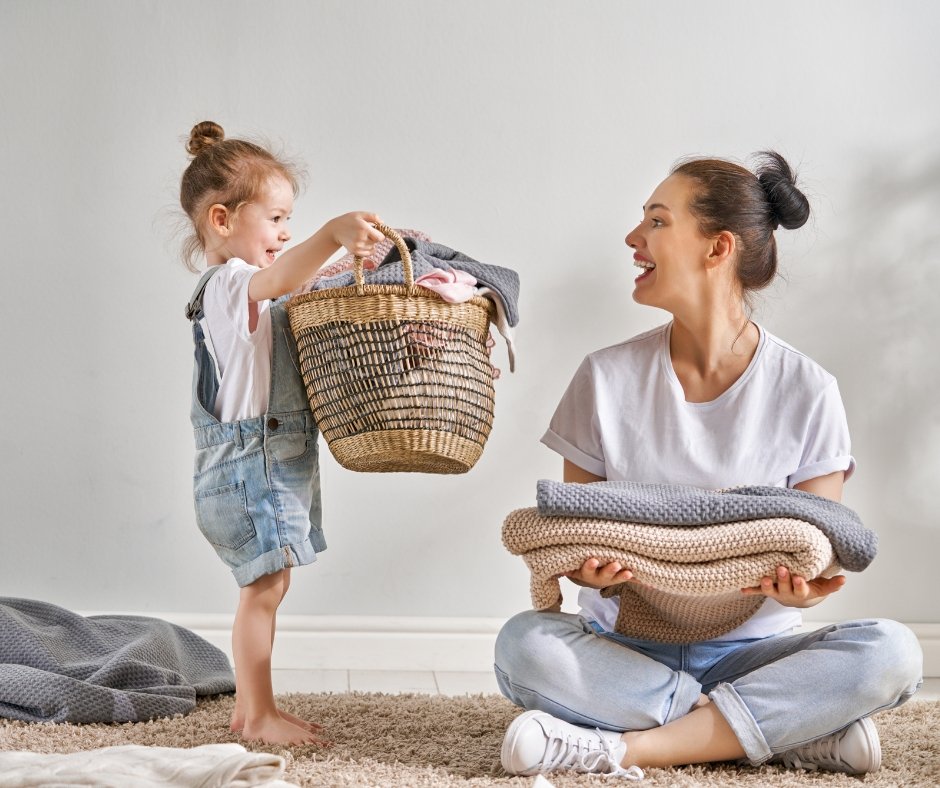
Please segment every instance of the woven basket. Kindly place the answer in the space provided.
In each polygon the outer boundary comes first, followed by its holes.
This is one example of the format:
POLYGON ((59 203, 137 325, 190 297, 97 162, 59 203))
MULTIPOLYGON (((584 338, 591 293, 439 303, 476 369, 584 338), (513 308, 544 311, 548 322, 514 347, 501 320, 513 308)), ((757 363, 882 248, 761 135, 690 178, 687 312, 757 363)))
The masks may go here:
POLYGON ((297 343, 302 375, 313 414, 336 460, 347 469, 366 472, 464 473, 474 466, 482 452, 492 426, 494 402, 493 374, 486 347, 494 306, 481 296, 459 304, 448 303, 432 291, 415 285, 409 249, 399 234, 385 225, 376 225, 400 250, 406 283, 402 285, 365 285, 361 258, 355 258, 355 286, 322 290, 294 297, 286 304, 291 328, 297 343))

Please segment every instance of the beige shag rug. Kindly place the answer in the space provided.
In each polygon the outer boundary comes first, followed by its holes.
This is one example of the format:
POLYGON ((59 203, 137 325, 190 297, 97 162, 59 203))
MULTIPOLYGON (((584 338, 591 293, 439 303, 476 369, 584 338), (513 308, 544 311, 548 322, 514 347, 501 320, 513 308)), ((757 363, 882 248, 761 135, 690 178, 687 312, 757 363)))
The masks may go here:
MULTIPOLYGON (((289 694, 278 699, 287 711, 324 725, 335 745, 330 749, 299 747, 288 750, 249 744, 248 749, 279 753, 289 761, 284 779, 302 786, 432 786, 436 788, 501 785, 530 786, 534 778, 508 777, 499 766, 499 751, 504 730, 519 710, 497 695, 450 697, 408 694, 398 695, 346 693, 342 694, 289 694)), ((790 771, 775 766, 756 769, 726 764, 698 767, 647 770, 646 786, 705 786, 712 788, 739 786, 940 786, 940 701, 913 701, 900 708, 875 716, 883 747, 883 767, 878 773, 859 778, 840 774, 790 771)), ((235 697, 229 695, 203 699, 191 714, 144 723, 113 725, 30 724, 0 719, 0 749, 42 752, 68 752, 125 744, 183 747, 240 740, 227 729, 235 697)), ((610 784, 597 777, 554 774, 547 778, 556 787, 610 784)))

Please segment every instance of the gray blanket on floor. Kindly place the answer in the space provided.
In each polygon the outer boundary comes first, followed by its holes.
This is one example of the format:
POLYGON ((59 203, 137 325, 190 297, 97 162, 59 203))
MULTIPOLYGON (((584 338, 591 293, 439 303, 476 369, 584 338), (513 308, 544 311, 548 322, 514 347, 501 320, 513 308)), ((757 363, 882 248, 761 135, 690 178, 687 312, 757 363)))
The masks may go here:
POLYGON ((841 566, 848 571, 863 571, 876 556, 878 542, 876 534, 864 526, 854 511, 837 502, 799 490, 768 486, 752 486, 713 491, 690 486, 608 481, 585 484, 540 480, 537 486, 538 513, 545 516, 584 517, 657 525, 694 526, 785 517, 806 521, 820 529, 830 541, 841 566))
POLYGON ((198 696, 231 692, 235 689, 233 673, 226 654, 191 631, 159 619, 134 616, 98 616, 84 617, 54 605, 34 600, 0 597, 0 717, 30 722, 112 723, 144 721, 193 711, 198 696))

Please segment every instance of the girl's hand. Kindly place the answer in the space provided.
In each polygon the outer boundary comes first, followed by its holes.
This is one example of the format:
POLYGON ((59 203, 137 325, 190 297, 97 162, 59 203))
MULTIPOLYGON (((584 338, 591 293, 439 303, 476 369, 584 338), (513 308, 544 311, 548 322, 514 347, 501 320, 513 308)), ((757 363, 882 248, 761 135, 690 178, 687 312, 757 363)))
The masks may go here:
POLYGON ((578 585, 598 589, 616 585, 632 580, 634 576, 631 570, 622 567, 620 563, 615 561, 603 565, 597 558, 588 558, 580 568, 563 575, 578 585))
POLYGON ((781 566, 777 568, 776 577, 764 577, 759 586, 744 588, 741 592, 746 595, 762 594, 775 600, 786 607, 806 608, 816 605, 829 595, 839 590, 846 582, 845 576, 839 575, 831 578, 819 577, 809 581, 800 576, 790 574, 786 567, 781 566))
POLYGON ((344 247, 353 255, 365 258, 369 256, 377 242, 383 240, 385 236, 372 225, 382 223, 380 218, 375 214, 367 212, 351 212, 335 218, 328 223, 331 235, 336 244, 344 247))

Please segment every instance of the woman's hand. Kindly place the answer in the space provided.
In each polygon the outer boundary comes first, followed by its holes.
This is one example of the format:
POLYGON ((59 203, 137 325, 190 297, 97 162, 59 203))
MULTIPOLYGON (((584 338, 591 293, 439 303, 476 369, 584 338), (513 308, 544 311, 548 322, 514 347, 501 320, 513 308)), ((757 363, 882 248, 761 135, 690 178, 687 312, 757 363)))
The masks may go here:
POLYGON ((376 214, 365 212, 352 212, 334 218, 328 223, 331 235, 336 244, 344 247, 353 255, 365 258, 370 255, 376 243, 384 239, 384 235, 377 229, 373 225, 382 223, 380 219, 376 214))
POLYGON ((633 573, 618 562, 603 564, 596 558, 588 558, 579 569, 569 572, 563 575, 578 585, 597 589, 601 589, 633 580, 633 573))
POLYGON ((777 568, 776 577, 764 577, 759 586, 744 588, 741 592, 746 595, 760 594, 773 599, 785 606, 800 608, 806 608, 814 606, 831 594, 839 590, 847 580, 842 574, 831 578, 819 577, 809 581, 799 575, 791 575, 786 567, 781 566, 777 568))

